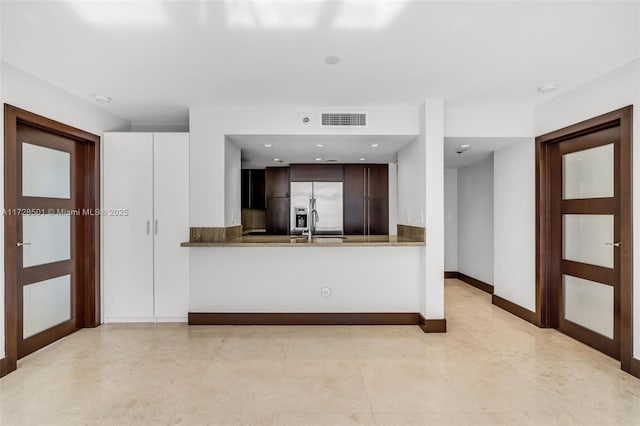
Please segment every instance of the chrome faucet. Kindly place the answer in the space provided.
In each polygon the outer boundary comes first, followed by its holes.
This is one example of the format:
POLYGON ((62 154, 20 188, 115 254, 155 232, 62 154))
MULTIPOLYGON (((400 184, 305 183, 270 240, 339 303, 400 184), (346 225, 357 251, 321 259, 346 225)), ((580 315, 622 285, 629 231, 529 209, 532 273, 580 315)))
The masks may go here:
POLYGON ((309 203, 308 216, 308 241, 311 242, 314 231, 315 233, 315 228, 316 224, 319 220, 319 216, 316 207, 316 199, 311 196, 309 203))

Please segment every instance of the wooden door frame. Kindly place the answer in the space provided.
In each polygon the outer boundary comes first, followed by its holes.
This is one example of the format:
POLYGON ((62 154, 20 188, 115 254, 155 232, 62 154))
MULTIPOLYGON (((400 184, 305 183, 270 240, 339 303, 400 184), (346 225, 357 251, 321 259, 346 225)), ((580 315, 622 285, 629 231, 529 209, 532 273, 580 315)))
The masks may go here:
MULTIPOLYGON (((84 163, 82 178, 84 183, 82 206, 99 214, 100 202, 100 137, 84 131, 4 103, 4 204, 5 211, 17 208, 18 199, 17 188, 17 165, 15 161, 18 147, 17 134, 18 124, 26 124, 83 143, 78 151, 76 160, 84 163)), ((80 264, 77 268, 77 282, 86 284, 78 287, 78 309, 76 321, 77 329, 100 326, 100 214, 82 215, 76 216, 81 222, 78 227, 84 232, 78 232, 76 239, 80 251, 85 253, 84 259, 76 259, 80 264)), ((15 266, 17 257, 17 231, 18 217, 14 215, 4 215, 5 235, 5 301, 5 358, 0 376, 13 371, 17 368, 18 310, 18 286, 15 266)))
POLYGON ((559 230, 553 228, 552 207, 558 204, 551 201, 551 170, 552 152, 557 147, 556 143, 607 128, 620 125, 620 294, 620 354, 621 368, 626 371, 632 373, 633 347, 633 248, 632 180, 633 160, 632 155, 633 105, 622 108, 540 136, 536 139, 536 324, 541 327, 557 327, 558 300, 553 295, 552 277, 557 276, 559 272, 559 263, 551 258, 553 244, 559 236, 559 230))

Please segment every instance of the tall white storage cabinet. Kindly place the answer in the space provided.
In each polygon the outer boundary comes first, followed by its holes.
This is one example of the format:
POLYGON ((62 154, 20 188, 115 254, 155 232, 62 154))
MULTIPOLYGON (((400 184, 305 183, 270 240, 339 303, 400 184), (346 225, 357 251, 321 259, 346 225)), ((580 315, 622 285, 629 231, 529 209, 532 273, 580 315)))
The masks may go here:
POLYGON ((103 258, 104 322, 186 322, 189 304, 189 250, 180 247, 180 243, 189 240, 189 135, 185 133, 105 133, 103 147, 103 206, 105 213, 103 220, 103 258), (112 210, 127 209, 128 215, 112 215, 112 210))

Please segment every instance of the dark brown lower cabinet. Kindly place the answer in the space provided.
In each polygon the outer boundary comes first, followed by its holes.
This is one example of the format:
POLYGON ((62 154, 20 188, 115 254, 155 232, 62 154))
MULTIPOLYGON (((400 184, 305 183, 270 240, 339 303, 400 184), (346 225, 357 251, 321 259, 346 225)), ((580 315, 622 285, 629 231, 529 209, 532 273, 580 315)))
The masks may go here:
POLYGON ((289 231, 290 203, 289 197, 275 197, 267 199, 266 208, 266 233, 272 235, 288 235, 289 231))

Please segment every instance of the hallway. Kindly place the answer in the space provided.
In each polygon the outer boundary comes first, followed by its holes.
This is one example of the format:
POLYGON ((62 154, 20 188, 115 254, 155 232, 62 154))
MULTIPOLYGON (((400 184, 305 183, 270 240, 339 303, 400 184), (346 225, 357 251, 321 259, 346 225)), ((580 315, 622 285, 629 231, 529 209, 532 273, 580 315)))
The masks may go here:
POLYGON ((279 327, 193 326, 170 324, 108 324, 95 329, 84 329, 20 361, 17 371, 0 380, 0 423, 4 425, 151 425, 160 424, 201 425, 467 425, 556 425, 579 424, 604 425, 640 425, 640 381, 621 371, 617 362, 551 329, 541 330, 492 305, 489 295, 457 280, 445 280, 447 334, 425 334, 416 326, 279 327))

